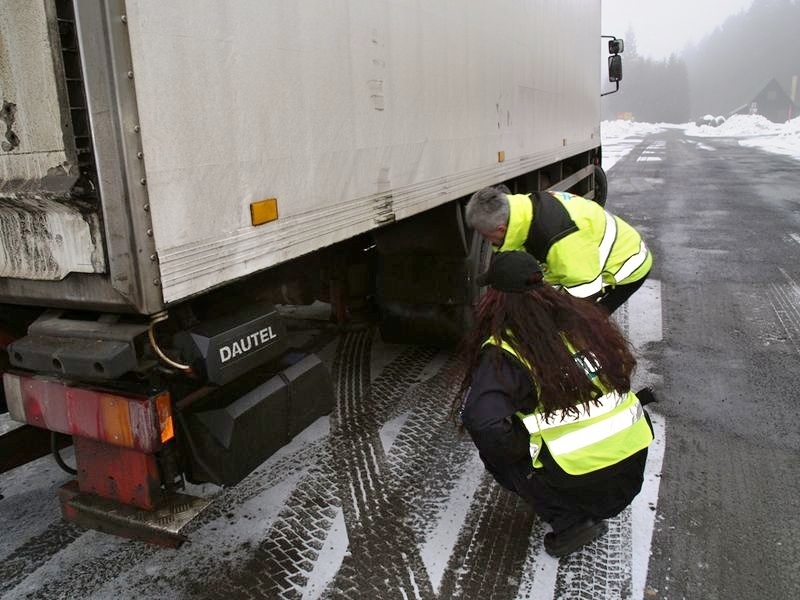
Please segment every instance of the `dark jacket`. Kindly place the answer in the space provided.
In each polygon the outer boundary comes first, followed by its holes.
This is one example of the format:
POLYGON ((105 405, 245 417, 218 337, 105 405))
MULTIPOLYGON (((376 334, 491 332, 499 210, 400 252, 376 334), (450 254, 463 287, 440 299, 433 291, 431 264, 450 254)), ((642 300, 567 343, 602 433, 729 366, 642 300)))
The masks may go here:
POLYGON ((643 279, 651 269, 653 258, 640 235, 632 226, 617 216, 611 215, 596 203, 585 198, 564 192, 536 192, 532 194, 508 194, 509 210, 508 228, 500 251, 524 249, 545 265, 544 277, 546 282, 561 286, 573 296, 584 298, 599 294, 607 287, 629 284, 643 279))
POLYGON ((537 401, 534 388, 526 368, 516 359, 498 347, 489 346, 483 349, 480 362, 472 376, 471 387, 464 401, 461 419, 477 448, 486 468, 503 487, 518 494, 532 504, 542 518, 552 523, 556 518, 577 519, 587 516, 606 518, 616 515, 628 505, 641 488, 647 448, 613 466, 584 475, 576 476, 565 473, 550 456, 545 445, 539 456, 544 466, 534 470, 529 452, 529 435, 515 412, 529 413, 534 410, 537 401), (500 352, 500 366, 498 370, 493 359, 500 352))

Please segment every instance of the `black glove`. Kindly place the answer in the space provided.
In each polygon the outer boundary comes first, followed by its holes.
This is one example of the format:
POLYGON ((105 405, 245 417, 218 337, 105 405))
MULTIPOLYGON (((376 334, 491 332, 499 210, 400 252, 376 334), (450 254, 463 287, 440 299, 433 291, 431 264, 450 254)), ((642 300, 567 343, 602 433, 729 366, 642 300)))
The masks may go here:
POLYGON ((641 405, 644 406, 651 403, 658 402, 658 400, 650 386, 643 388, 635 393, 638 398, 641 405))

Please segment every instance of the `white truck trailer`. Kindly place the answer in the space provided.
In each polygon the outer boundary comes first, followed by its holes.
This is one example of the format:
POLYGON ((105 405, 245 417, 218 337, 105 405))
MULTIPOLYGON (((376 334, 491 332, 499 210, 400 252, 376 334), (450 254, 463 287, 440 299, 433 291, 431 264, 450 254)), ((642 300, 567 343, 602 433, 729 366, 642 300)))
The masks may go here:
POLYGON ((0 359, 6 401, 12 419, 73 437, 77 478, 61 489, 63 515, 85 525, 168 544, 181 543, 180 530, 204 502, 181 493, 184 479, 232 485, 334 404, 330 377, 317 356, 292 352, 278 305, 328 301, 335 319, 344 323, 358 306, 377 306, 383 336, 389 341, 452 342, 466 323, 479 292, 474 280, 490 251, 463 223, 463 203, 478 188, 502 182, 517 192, 560 188, 605 201, 600 142, 600 0, 300 0, 0 0, 0 232, 0 359))

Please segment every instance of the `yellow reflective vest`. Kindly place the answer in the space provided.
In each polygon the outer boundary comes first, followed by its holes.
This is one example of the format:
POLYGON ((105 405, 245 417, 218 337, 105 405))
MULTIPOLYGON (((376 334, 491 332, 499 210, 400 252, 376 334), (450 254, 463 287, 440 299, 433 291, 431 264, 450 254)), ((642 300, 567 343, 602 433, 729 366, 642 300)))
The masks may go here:
POLYGON ((536 192, 532 194, 509 194, 509 220, 503 245, 497 251, 519 250, 524 249, 543 263, 544 280, 548 283, 561 286, 574 296, 583 298, 595 295, 606 287, 634 282, 645 276, 652 266, 652 256, 638 232, 629 224, 604 210, 600 205, 588 199, 564 192, 536 192))
MULTIPOLYGON (((603 394, 598 399, 598 405, 576 406, 577 412, 558 411, 546 419, 540 408, 529 414, 517 413, 530 436, 530 453, 534 468, 543 467, 539 457, 542 445, 546 444, 549 452, 557 464, 569 475, 583 475, 618 463, 650 445, 653 439, 652 431, 644 415, 643 409, 636 396, 632 391, 622 392, 606 390, 595 377, 596 365, 584 356, 575 352, 565 339, 566 344, 584 370, 603 394)), ((525 366, 526 364, 506 341, 492 338, 483 343, 498 346, 513 356, 525 366)))

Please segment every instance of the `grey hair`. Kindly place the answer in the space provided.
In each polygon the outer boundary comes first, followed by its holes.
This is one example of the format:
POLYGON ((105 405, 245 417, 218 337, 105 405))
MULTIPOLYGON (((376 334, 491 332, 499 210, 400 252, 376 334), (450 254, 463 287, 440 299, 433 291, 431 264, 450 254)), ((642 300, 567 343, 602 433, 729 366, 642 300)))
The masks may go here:
POLYGON ((509 204, 506 194, 510 192, 506 186, 502 185, 497 187, 486 187, 473 194, 465 208, 465 218, 469 226, 481 232, 491 231, 502 225, 507 225, 509 217, 509 204))

